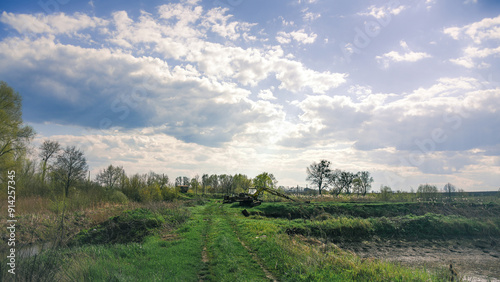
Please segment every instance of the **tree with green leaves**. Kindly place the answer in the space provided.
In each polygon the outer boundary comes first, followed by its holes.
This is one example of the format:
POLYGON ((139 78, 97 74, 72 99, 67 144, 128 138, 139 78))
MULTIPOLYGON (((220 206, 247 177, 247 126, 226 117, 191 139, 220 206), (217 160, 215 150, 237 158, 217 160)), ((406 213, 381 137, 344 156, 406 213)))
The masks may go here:
POLYGON ((342 192, 343 188, 342 183, 340 178, 342 171, 339 169, 335 169, 330 172, 328 178, 328 183, 332 188, 331 193, 337 196, 342 192))
POLYGON ((42 162, 42 171, 41 180, 43 184, 45 181, 45 177, 47 169, 47 165, 52 157, 57 157, 57 153, 61 150, 61 146, 60 145, 57 141, 45 140, 41 146, 40 147, 39 157, 41 158, 42 162))
POLYGON ((69 197, 69 188, 76 183, 80 181, 84 181, 88 167, 86 160, 82 151, 78 150, 75 146, 67 146, 60 155, 57 156, 57 160, 54 166, 54 174, 56 179, 62 183, 65 193, 65 197, 69 197))
POLYGON ((388 186, 381 185, 380 190, 382 199, 385 201, 389 200, 392 195, 392 189, 388 186))
POLYGON ((203 192, 201 193, 205 194, 206 193, 206 189, 210 184, 209 179, 209 175, 207 174, 203 174, 202 177, 202 190, 203 192))
POLYGON ((347 171, 343 171, 338 169, 334 169, 336 170, 330 172, 328 178, 329 183, 333 188, 332 192, 336 195, 338 195, 343 192, 347 194, 351 194, 351 189, 356 175, 353 173, 347 171))
POLYGON ((248 192, 249 189, 252 184, 252 180, 247 177, 246 175, 242 174, 237 174, 233 176, 233 181, 234 193, 237 193, 248 192))
POLYGON ((22 115, 22 98, 20 94, 16 92, 4 82, 0 80, 0 169, 4 171, 14 166, 16 159, 19 159, 19 156, 24 154, 28 144, 33 138, 35 134, 34 130, 29 126, 23 124, 22 115))
POLYGON ((322 160, 318 163, 314 162, 306 169, 307 175, 306 180, 310 182, 314 185, 318 187, 319 194, 321 195, 323 190, 327 188, 330 182, 329 181, 332 171, 330 168, 331 162, 326 160, 322 160))
POLYGON ((361 171, 354 175, 353 184, 354 188, 358 194, 366 195, 366 194, 371 188, 371 183, 373 183, 373 177, 371 177, 369 172, 367 171, 361 171))
POLYGON ((232 192, 233 184, 233 176, 231 175, 221 174, 223 175, 219 175, 219 182, 222 189, 223 193, 227 194, 226 195, 231 193, 232 192))
POLYGON ((253 180, 253 182, 254 186, 259 187, 260 187, 264 186, 269 188, 273 188, 276 186, 277 182, 277 181, 273 174, 265 172, 263 172, 255 177, 253 180))
POLYGON ((200 178, 198 174, 196 175, 194 175, 196 176, 192 178, 190 183, 190 187, 195 190, 195 194, 198 194, 198 190, 200 186, 200 178))

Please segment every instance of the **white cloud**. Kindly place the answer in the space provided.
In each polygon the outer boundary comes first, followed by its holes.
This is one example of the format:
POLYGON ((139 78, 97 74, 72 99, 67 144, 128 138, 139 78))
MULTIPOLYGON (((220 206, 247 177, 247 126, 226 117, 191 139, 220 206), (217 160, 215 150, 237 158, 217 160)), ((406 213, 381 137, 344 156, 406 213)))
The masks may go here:
POLYGON ((447 34, 456 40, 463 38, 468 38, 472 39, 474 43, 479 44, 486 40, 496 39, 500 39, 500 16, 493 18, 485 18, 478 22, 473 23, 462 27, 453 27, 445 28, 443 32, 447 34))
POLYGON ((406 52, 402 54, 396 51, 391 51, 380 56, 376 56, 376 60, 385 68, 389 67, 390 63, 395 62, 416 62, 425 58, 429 58, 432 56, 424 52, 415 52, 411 51, 405 41, 400 41, 400 45, 406 52))
POLYGON ((493 18, 485 18, 480 21, 461 27, 451 27, 444 29, 444 33, 456 40, 466 40, 464 41, 473 40, 469 42, 469 46, 464 48, 462 57, 450 59, 450 62, 468 68, 485 68, 490 67, 489 63, 482 61, 483 62, 477 60, 500 54, 500 47, 492 48, 482 46, 491 46, 491 44, 497 45, 500 38, 500 16, 493 18))
POLYGON ((287 44, 291 43, 292 39, 302 44, 310 44, 314 43, 317 37, 317 34, 313 33, 307 34, 304 29, 300 29, 300 30, 289 32, 289 33, 281 31, 277 33, 276 39, 279 43, 283 44, 287 44))
POLYGON ((90 28, 93 29, 97 27, 106 26, 109 22, 106 20, 95 17, 90 17, 84 14, 76 13, 72 16, 61 14, 46 15, 42 14, 31 15, 29 14, 18 14, 8 13, 4 11, 0 17, 0 22, 2 22, 9 25, 20 33, 35 33, 58 34, 65 34, 70 35, 75 33, 78 31, 90 28))
POLYGON ((273 94, 271 90, 269 89, 259 90, 258 96, 260 99, 267 100, 273 100, 277 99, 273 94))
POLYGON ((391 15, 397 15, 407 8, 408 7, 406 7, 402 5, 396 6, 391 4, 391 6, 388 5, 384 6, 378 7, 374 5, 368 7, 368 12, 362 12, 358 13, 358 15, 367 16, 372 16, 376 18, 377 19, 382 19, 387 17, 391 15))

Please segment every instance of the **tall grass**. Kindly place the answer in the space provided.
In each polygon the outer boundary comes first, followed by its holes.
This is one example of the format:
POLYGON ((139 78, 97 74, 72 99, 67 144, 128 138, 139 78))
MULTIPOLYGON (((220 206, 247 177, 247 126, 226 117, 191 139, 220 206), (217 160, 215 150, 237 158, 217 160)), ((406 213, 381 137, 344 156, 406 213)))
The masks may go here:
MULTIPOLYGON (((287 281, 416 281, 439 280, 438 277, 423 270, 416 270, 377 260, 368 260, 362 259, 351 253, 342 250, 331 243, 325 243, 321 241, 307 239, 303 236, 289 235, 281 231, 280 225, 282 222, 278 220, 265 220, 257 218, 244 218, 240 216, 232 219, 239 234, 252 249, 257 252, 267 267, 278 276, 287 281)), ((349 221, 342 224, 348 224, 353 221, 349 221)))

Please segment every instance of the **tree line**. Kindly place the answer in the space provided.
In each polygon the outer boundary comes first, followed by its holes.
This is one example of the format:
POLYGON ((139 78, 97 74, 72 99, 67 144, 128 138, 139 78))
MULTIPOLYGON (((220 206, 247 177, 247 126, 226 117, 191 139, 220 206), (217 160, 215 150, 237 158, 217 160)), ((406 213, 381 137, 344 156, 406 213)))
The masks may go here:
POLYGON ((323 159, 318 163, 314 162, 306 169, 307 175, 306 181, 307 180, 313 185, 318 187, 318 192, 321 196, 324 190, 329 190, 331 194, 338 195, 344 193, 348 194, 355 193, 365 195, 369 191, 374 180, 373 179, 368 171, 360 171, 356 173, 331 168, 331 162, 323 159))

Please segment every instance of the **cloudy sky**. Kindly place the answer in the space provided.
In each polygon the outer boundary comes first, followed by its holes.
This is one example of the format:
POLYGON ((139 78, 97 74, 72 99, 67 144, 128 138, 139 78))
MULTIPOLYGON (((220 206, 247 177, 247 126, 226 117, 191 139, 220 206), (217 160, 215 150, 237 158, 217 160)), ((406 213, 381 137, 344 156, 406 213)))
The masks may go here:
POLYGON ((345 1, 315 0, 228 0, 128 1, 24 0, 1 2, 0 7, 0 78, 22 94, 24 118, 38 133, 35 145, 46 139, 56 140, 65 145, 76 145, 84 150, 93 174, 110 164, 123 166, 128 173, 153 171, 167 174, 172 179, 178 176, 243 173, 253 177, 264 171, 273 173, 282 186, 306 185, 306 166, 324 159, 330 160, 333 167, 354 172, 368 170, 375 178, 374 191, 382 184, 408 191, 423 183, 435 184, 441 189, 447 181, 466 191, 497 190, 500 186, 500 5, 498 1, 473 0, 345 1))

